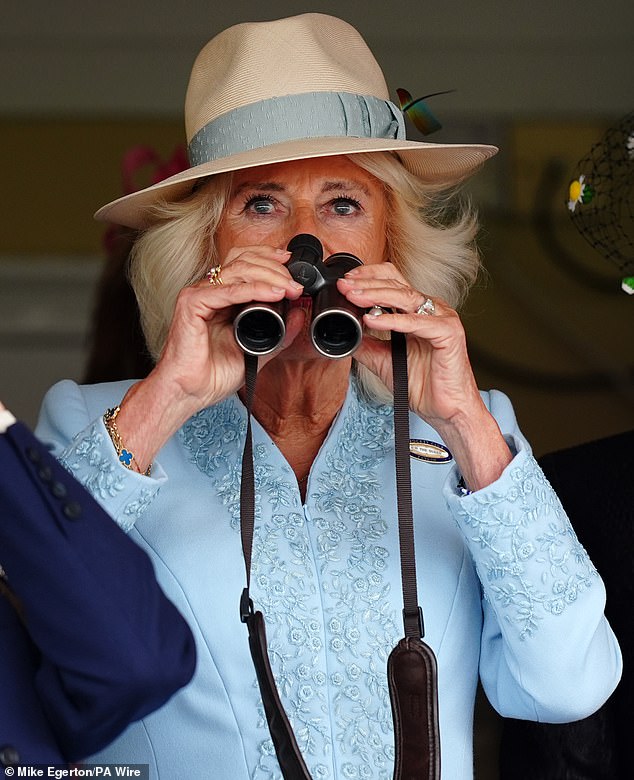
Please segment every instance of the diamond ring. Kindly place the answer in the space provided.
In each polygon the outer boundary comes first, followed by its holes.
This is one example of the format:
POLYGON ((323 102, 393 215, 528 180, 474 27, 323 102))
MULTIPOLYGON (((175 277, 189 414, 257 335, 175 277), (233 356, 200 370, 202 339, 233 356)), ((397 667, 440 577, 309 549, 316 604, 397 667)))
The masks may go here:
POLYGON ((435 306, 431 298, 427 297, 421 305, 417 309, 415 313, 421 315, 426 315, 430 316, 435 314, 435 306))

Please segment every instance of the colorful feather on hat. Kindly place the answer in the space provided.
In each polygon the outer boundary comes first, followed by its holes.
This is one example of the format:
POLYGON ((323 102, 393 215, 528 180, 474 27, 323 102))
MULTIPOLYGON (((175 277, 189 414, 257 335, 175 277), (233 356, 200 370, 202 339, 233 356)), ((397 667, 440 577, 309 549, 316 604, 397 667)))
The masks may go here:
POLYGON ((440 129, 442 126, 424 101, 428 98, 443 94, 447 94, 456 90, 449 90, 429 94, 417 99, 413 99, 410 93, 401 87, 396 89, 399 100, 401 110, 406 114, 418 130, 424 135, 428 135, 440 129))

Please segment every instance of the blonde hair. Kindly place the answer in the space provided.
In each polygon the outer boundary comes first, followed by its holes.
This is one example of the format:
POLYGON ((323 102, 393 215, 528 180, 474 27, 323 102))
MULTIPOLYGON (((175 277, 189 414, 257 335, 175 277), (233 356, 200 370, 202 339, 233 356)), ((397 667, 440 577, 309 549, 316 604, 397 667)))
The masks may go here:
POLYGON ((153 207, 149 217, 153 224, 136 240, 131 254, 129 276, 140 309, 140 319, 148 350, 154 361, 158 360, 166 340, 177 297, 180 290, 199 281, 212 266, 218 264, 214 236, 220 222, 231 187, 232 174, 221 174, 206 180, 201 180, 188 198, 175 202, 163 202, 153 207))
MULTIPOLYGON (((384 183, 387 202, 387 259, 396 266, 413 287, 432 297, 440 297, 456 308, 462 303, 481 268, 474 242, 478 224, 473 211, 459 200, 456 192, 442 185, 424 184, 406 170, 393 153, 365 153, 352 155, 348 158, 384 183)), ((131 258, 130 277, 140 308, 141 322, 149 350, 154 359, 158 359, 166 339, 177 296, 181 289, 200 280, 209 268, 218 262, 214 238, 230 193, 232 177, 228 172, 200 182, 189 197, 179 202, 158 204, 150 215, 153 224, 137 240, 131 258)), ((392 397, 380 380, 360 364, 354 365, 362 390, 369 399, 386 403, 392 397)))

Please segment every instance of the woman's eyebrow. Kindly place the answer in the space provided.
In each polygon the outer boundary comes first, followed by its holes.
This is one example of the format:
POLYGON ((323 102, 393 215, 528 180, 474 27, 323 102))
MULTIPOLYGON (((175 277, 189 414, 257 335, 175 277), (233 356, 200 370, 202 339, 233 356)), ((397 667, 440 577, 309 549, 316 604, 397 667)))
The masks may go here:
POLYGON ((333 180, 331 181, 326 181, 322 188, 322 192, 327 193, 327 192, 351 190, 361 190, 365 195, 370 196, 370 190, 363 182, 355 180, 333 180))
MULTIPOLYGON (((336 191, 355 190, 359 190, 369 197, 371 193, 369 189, 362 181, 351 180, 329 180, 324 183, 321 190, 324 194, 336 191)), ((281 183, 274 181, 267 181, 254 180, 243 182, 237 186, 233 193, 234 197, 246 190, 256 190, 274 192, 284 192, 287 188, 281 183)))
POLYGON ((236 196, 246 190, 256 190, 278 192, 283 192, 286 188, 281 184, 277 182, 264 182, 257 180, 252 181, 246 181, 237 186, 231 195, 236 196))

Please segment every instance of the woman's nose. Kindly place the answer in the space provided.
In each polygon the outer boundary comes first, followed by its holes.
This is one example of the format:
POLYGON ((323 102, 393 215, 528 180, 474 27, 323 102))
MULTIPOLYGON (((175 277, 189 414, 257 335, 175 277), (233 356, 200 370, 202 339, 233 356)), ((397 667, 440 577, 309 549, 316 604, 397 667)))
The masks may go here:
POLYGON ((322 236, 320 236, 321 228, 318 220, 313 209, 309 207, 303 207, 295 210, 290 228, 292 232, 289 239, 296 235, 303 234, 310 234, 322 241, 322 236))

